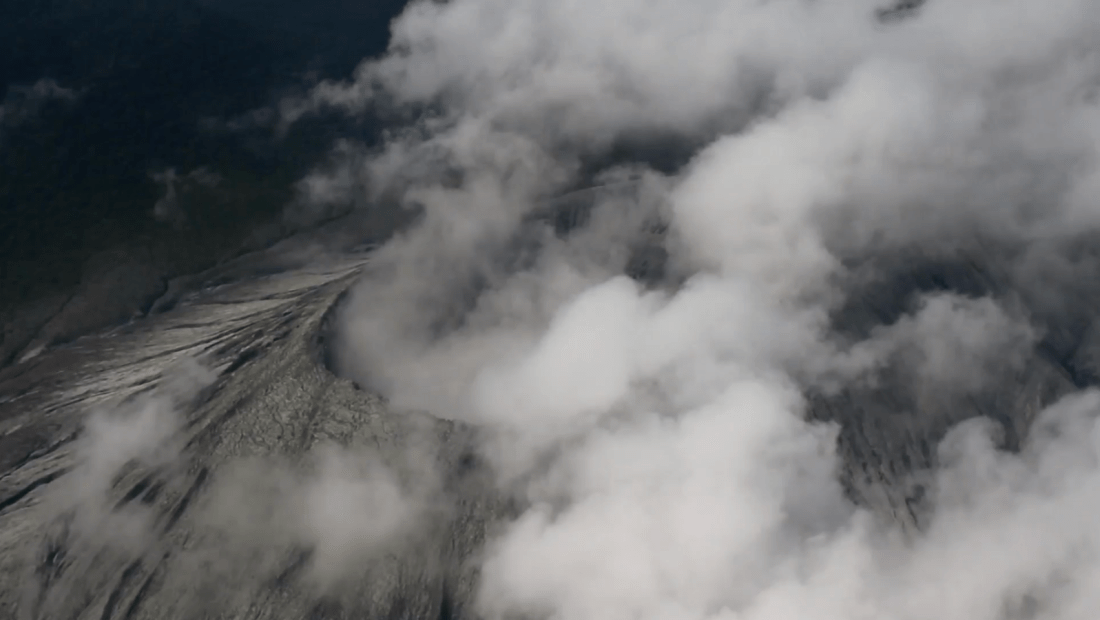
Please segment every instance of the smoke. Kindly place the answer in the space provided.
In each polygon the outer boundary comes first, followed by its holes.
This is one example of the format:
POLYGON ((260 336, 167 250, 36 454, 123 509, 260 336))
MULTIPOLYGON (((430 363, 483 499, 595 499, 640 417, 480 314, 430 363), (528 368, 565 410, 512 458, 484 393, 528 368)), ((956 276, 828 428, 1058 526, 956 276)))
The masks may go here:
MULTIPOLYGON (((417 117, 378 146, 307 180, 333 202, 341 190, 369 204, 396 199, 419 219, 383 246, 341 316, 340 368, 402 409, 422 409, 479 426, 501 484, 524 499, 526 508, 486 549, 478 609, 487 618, 626 619, 1085 618, 1095 606, 1098 540, 1090 516, 1097 505, 1099 396, 1089 390, 1045 402, 1018 451, 1006 450, 1005 426, 969 419, 940 438, 930 418, 956 423, 976 415, 1030 421, 1036 404, 993 399, 1004 410, 976 411, 973 404, 1009 392, 1040 364, 1061 364, 1074 355, 1095 301, 1098 154, 1099 5, 1085 0, 934 0, 893 18, 864 0, 554 1, 457 0, 413 3, 395 23, 389 55, 362 64, 351 81, 322 83, 307 98, 283 103, 285 123, 323 108, 417 117), (845 461, 862 457, 838 451, 837 433, 860 425, 895 426, 904 417, 913 436, 940 443, 935 455, 905 472, 877 472, 882 485, 924 475, 932 518, 915 534, 893 521, 899 506, 854 504, 845 461), (809 395, 858 394, 869 387, 915 397, 886 421, 851 404, 825 422, 811 410, 809 395), (966 291, 925 268, 956 264, 978 284, 966 291)), ((900 435, 869 451, 899 451, 900 435)))

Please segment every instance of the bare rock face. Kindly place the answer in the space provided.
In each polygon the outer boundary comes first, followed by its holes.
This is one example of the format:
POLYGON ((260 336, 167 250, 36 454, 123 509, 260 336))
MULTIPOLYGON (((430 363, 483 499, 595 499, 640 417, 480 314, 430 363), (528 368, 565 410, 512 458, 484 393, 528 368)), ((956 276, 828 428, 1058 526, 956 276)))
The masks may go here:
POLYGON ((362 256, 263 277, 247 276, 181 300, 175 309, 114 331, 83 338, 5 370, 0 385, 0 618, 342 618, 346 617, 445 618, 464 616, 476 580, 468 561, 505 505, 490 493, 469 450, 470 431, 442 421, 388 412, 383 402, 330 373, 322 364, 319 338, 328 310, 355 276, 362 256), (354 504, 357 493, 390 493, 392 511, 375 514, 354 504), (412 446, 437 465, 426 471, 404 457, 412 446), (363 476, 340 476, 348 467, 368 478, 379 472, 374 488, 356 488, 363 476), (109 432, 123 418, 129 433, 109 432), (334 567, 354 580, 332 579, 334 567))

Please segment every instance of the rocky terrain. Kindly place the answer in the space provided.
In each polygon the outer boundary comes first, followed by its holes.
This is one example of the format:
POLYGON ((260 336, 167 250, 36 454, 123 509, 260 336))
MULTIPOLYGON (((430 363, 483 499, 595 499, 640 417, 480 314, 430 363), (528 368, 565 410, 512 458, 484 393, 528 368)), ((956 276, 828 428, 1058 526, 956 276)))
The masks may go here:
POLYGON ((448 423, 388 412, 384 403, 325 370, 322 336, 327 315, 366 257, 354 255, 290 267, 255 257, 206 275, 200 290, 179 300, 173 308, 108 332, 85 337, 6 369, 2 379, 0 507, 0 583, 0 616, 14 618, 321 617, 460 617, 472 585, 470 558, 503 506, 481 482, 468 450, 469 431, 448 423), (415 544, 363 566, 365 587, 328 594, 311 587, 304 574, 310 550, 304 545, 274 544, 264 536, 265 503, 276 503, 276 488, 253 490, 241 517, 255 539, 230 538, 210 522, 204 506, 233 466, 249 459, 307 467, 307 456, 324 444, 371 447, 379 458, 400 466, 402 449, 414 441, 430 450, 449 479, 442 481, 447 501, 437 521, 424 526, 415 544), (72 484, 93 484, 76 473, 89 466, 79 432, 89 412, 108 407, 133 416, 132 408, 150 407, 144 399, 172 398, 163 393, 175 367, 185 360, 198 360, 215 375, 206 387, 171 403, 179 428, 151 445, 156 452, 178 450, 179 460, 123 463, 106 473, 105 495, 67 504, 72 484), (127 527, 110 519, 132 506, 149 514, 137 548, 112 540, 111 531, 127 527), (98 521, 93 532, 80 525, 89 515, 98 521))

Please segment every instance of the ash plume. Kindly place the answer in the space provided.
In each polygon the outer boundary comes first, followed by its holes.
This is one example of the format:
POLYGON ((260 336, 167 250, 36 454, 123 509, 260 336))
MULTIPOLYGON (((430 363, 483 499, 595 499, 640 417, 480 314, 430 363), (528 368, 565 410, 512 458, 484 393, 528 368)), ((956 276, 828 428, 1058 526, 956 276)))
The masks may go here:
POLYGON ((551 618, 562 620, 860 618, 1085 618, 1096 608, 1100 541, 1090 517, 1098 504, 1097 396, 1091 385, 1100 148, 1100 6, 1086 0, 936 0, 900 11, 862 0, 697 1, 458 0, 414 3, 395 21, 389 54, 362 64, 352 80, 320 84, 308 97, 282 105, 285 123, 324 108, 415 117, 371 153, 310 177, 310 186, 365 193, 368 203, 396 199, 418 219, 381 248, 340 316, 340 371, 385 396, 398 409, 418 409, 479 427, 484 455, 524 508, 485 548, 477 612, 486 619, 551 618))

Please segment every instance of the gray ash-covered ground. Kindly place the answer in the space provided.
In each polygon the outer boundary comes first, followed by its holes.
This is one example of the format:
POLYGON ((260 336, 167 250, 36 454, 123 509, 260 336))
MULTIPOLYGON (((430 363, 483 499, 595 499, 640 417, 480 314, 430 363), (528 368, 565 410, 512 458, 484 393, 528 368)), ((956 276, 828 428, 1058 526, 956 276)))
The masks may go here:
MULTIPOLYGON (((6 369, 0 379, 0 451, 4 473, 0 474, 0 616, 30 618, 303 617, 359 617, 365 613, 399 617, 458 617, 473 585, 468 562, 500 508, 470 464, 467 432, 453 424, 388 412, 383 402, 328 372, 323 365, 322 327, 336 299, 351 283, 367 255, 320 258, 310 252, 308 264, 287 265, 286 255, 252 256, 198 278, 202 284, 169 309, 121 328, 79 339, 6 369), (443 483, 450 501, 436 523, 423 529, 415 546, 358 568, 366 588, 325 594, 308 581, 309 544, 263 535, 264 509, 245 524, 248 532, 209 526, 205 506, 236 464, 252 458, 296 467, 323 445, 370 446, 382 460, 400 465, 402 451, 414 440, 436 456, 439 470, 452 473, 443 483), (103 410, 124 417, 172 398, 170 383, 180 365, 196 359, 212 373, 203 388, 167 405, 175 431, 158 439, 141 439, 155 454, 178 453, 178 460, 143 459, 102 472, 106 479, 90 480, 79 474, 98 458, 87 450, 127 451, 126 445, 89 447, 80 431, 90 411, 103 410), (138 535, 122 515, 130 509, 143 515, 138 535), (119 543, 126 536, 136 536, 137 546, 119 543), (103 497, 89 487, 105 483, 103 497)), ((278 504, 278 497, 254 490, 248 501, 278 504)))

